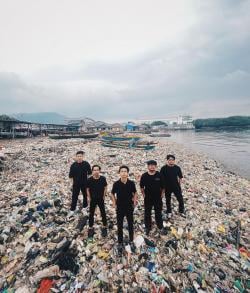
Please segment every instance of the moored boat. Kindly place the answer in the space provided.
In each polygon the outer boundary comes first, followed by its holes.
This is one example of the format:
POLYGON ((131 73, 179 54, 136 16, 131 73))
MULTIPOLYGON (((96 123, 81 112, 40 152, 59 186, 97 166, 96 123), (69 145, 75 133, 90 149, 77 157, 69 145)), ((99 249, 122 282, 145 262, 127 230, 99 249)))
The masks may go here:
POLYGON ((152 133, 148 136, 153 137, 171 137, 171 134, 167 133, 152 133))
POLYGON ((49 138, 54 139, 68 139, 77 138, 90 139, 97 138, 99 135, 99 133, 76 133, 72 134, 70 133, 66 133, 64 134, 49 134, 49 138))

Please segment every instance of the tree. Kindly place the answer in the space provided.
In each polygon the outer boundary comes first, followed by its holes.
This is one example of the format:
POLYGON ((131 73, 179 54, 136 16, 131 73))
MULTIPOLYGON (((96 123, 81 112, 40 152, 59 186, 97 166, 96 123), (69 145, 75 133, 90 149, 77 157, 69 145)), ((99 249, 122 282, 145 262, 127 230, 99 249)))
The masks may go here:
POLYGON ((209 127, 215 128, 230 127, 243 127, 250 126, 250 116, 230 116, 232 117, 222 118, 218 118, 200 119, 194 120, 193 123, 196 129, 199 129, 209 127))
POLYGON ((166 123, 162 121, 153 121, 151 124, 151 126, 167 126, 167 123, 166 123))

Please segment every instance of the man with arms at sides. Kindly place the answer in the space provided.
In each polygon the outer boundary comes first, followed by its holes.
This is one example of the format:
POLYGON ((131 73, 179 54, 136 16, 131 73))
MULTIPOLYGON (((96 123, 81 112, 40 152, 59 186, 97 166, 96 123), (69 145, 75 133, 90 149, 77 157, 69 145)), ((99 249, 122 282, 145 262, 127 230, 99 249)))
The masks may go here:
POLYGON ((124 165, 119 168, 120 179, 113 184, 113 187, 111 192, 113 205, 116 209, 117 215, 118 239, 118 253, 121 257, 123 250, 123 225, 124 217, 127 218, 129 234, 129 238, 131 249, 134 250, 135 248, 133 241, 134 237, 133 216, 134 207, 136 206, 137 202, 137 194, 136 187, 134 182, 128 178, 129 174, 129 168, 124 165))
POLYGON ((96 206, 98 206, 101 213, 103 226, 102 229, 102 236, 105 237, 107 236, 107 222, 104 202, 107 191, 107 182, 105 177, 100 175, 101 167, 98 165, 93 165, 92 168, 92 176, 88 178, 87 183, 87 194, 90 207, 89 214, 89 226, 88 237, 93 237, 94 233, 93 225, 94 223, 94 217, 96 206))
POLYGON ((140 186, 142 194, 144 198, 144 219, 145 223, 146 235, 149 235, 150 231, 152 227, 152 223, 151 216, 152 208, 154 208, 155 216, 155 220, 158 228, 161 233, 163 228, 162 211, 162 197, 164 193, 164 183, 161 174, 156 170, 157 166, 157 162, 154 160, 147 161, 148 171, 142 174, 140 181, 140 186))
POLYGON ((171 218, 172 214, 171 201, 171 197, 172 193, 175 195, 178 201, 179 205, 179 213, 183 216, 185 217, 185 213, 184 204, 181 186, 182 181, 183 177, 181 169, 179 166, 175 164, 175 156, 170 154, 166 157, 167 161, 166 165, 162 167, 160 172, 163 177, 164 181, 165 189, 166 202, 167 208, 167 212, 168 218, 171 218))
POLYGON ((87 178, 91 173, 91 169, 90 164, 86 161, 84 159, 84 152, 79 150, 76 154, 76 158, 75 162, 71 165, 69 174, 69 178, 71 179, 73 185, 72 192, 72 199, 69 217, 73 215, 76 209, 78 198, 80 191, 82 192, 83 196, 83 208, 85 208, 88 206, 86 190, 87 178))

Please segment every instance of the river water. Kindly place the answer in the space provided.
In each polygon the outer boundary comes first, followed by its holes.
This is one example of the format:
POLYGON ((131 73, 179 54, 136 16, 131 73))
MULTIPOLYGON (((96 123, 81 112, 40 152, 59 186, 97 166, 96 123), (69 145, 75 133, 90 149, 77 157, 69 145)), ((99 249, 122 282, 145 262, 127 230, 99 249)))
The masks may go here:
POLYGON ((184 145, 187 147, 205 154, 212 159, 214 159, 222 164, 226 169, 230 171, 246 178, 250 180, 250 129, 246 129, 242 130, 231 130, 209 131, 197 131, 193 130, 179 131, 171 131, 171 138, 161 138, 164 140, 170 140, 184 145))

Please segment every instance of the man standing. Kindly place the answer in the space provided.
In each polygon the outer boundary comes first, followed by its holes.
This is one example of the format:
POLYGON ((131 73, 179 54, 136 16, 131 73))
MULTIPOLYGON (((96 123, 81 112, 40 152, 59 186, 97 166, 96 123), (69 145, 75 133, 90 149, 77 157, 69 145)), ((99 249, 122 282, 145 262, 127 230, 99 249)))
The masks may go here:
POLYGON ((89 220, 89 226, 88 237, 93 237, 94 233, 93 225, 94 223, 94 215, 96 207, 97 205, 99 208, 101 213, 103 226, 102 229, 102 236, 105 237, 107 236, 107 222, 105 208, 104 201, 107 191, 107 182, 105 177, 100 175, 101 167, 98 165, 93 165, 92 168, 92 175, 87 181, 87 193, 88 199, 90 203, 89 220))
POLYGON ((78 198, 80 191, 82 192, 83 196, 83 208, 85 208, 88 206, 87 199, 86 188, 87 180, 87 176, 91 174, 91 169, 90 164, 86 161, 82 160, 84 159, 84 152, 79 150, 76 154, 76 161, 71 165, 69 174, 69 178, 71 178, 73 184, 72 193, 71 212, 70 210, 69 216, 73 215, 77 205, 78 198))
POLYGON ((133 216, 134 207, 137 203, 137 193, 135 184, 132 180, 128 179, 129 172, 129 168, 124 165, 119 168, 120 179, 114 183, 111 193, 112 197, 113 205, 116 209, 117 215, 118 237, 118 253, 121 257, 123 249, 123 225, 124 217, 127 218, 129 234, 129 239, 132 250, 134 249, 133 238, 134 240, 133 216))
POLYGON ((182 178, 183 178, 182 172, 180 167, 175 164, 175 156, 170 154, 168 155, 167 156, 167 161, 166 165, 162 167, 160 172, 163 177, 164 180, 166 201, 168 218, 171 218, 171 211, 172 213, 171 204, 171 196, 173 192, 178 201, 179 205, 179 213, 183 216, 185 216, 184 204, 181 187, 182 178))
POLYGON ((158 228, 162 231, 163 226, 162 213, 162 198, 164 191, 164 185, 162 177, 160 173, 156 170, 157 166, 157 162, 154 160, 147 161, 148 171, 144 173, 141 177, 140 182, 141 191, 144 198, 144 218, 145 224, 146 234, 149 235, 151 229, 152 224, 151 217, 152 208, 154 208, 155 216, 155 220, 158 228))

